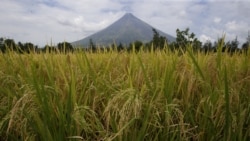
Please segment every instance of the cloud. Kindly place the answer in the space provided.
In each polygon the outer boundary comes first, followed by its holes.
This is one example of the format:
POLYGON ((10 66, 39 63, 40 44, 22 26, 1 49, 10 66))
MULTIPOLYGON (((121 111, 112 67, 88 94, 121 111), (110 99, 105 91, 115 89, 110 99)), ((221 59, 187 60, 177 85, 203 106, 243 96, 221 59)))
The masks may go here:
POLYGON ((199 40, 204 43, 207 41, 209 41, 214 42, 215 40, 215 39, 209 36, 202 34, 201 36, 200 34, 199 40))
POLYGON ((242 32, 243 32, 247 29, 248 23, 246 23, 242 21, 236 22, 238 21, 232 20, 234 21, 230 21, 225 24, 226 28, 229 32, 239 32, 237 31, 242 32))
POLYGON ((44 45, 52 39, 55 43, 66 40, 69 41, 73 41, 81 39, 106 27, 122 16, 127 12, 132 12, 134 15, 150 24, 156 28, 175 36, 175 32, 177 28, 183 30, 189 26, 191 32, 193 32, 202 40, 215 40, 224 33, 225 33, 228 40, 232 40, 237 36, 240 42, 244 42, 247 35, 248 30, 250 30, 250 23, 249 19, 250 11, 250 2, 246 0, 232 0, 228 1, 224 0, 184 0, 154 0, 104 0, 100 1, 92 0, 78 0, 76 1, 66 0, 1 0, 0 11, 0 24, 0 36, 14 38, 15 40, 24 42, 29 41, 42 46, 44 45))
POLYGON ((213 23, 220 23, 221 22, 221 18, 217 17, 215 17, 213 21, 215 22, 213 23))

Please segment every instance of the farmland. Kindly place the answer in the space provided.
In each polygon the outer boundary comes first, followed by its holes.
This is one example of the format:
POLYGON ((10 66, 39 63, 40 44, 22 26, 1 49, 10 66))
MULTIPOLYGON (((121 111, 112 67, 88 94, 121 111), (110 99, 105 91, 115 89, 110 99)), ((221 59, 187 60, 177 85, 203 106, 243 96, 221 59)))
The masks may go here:
POLYGON ((194 52, 190 49, 183 53, 166 50, 119 52, 114 50, 94 52, 80 51, 72 53, 39 53, 21 54, 10 52, 0 54, 0 140, 109 140, 117 141, 124 140, 243 140, 248 141, 250 137, 250 53, 238 53, 230 54, 219 51, 210 53, 194 52))

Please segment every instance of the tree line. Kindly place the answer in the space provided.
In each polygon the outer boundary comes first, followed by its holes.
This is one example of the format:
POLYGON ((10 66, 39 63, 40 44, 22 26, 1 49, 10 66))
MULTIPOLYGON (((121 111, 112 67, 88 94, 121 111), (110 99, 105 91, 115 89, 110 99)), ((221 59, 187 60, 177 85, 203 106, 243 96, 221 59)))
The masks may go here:
POLYGON ((73 46, 68 42, 61 42, 57 44, 57 46, 50 45, 46 45, 42 48, 40 48, 36 45, 30 42, 23 43, 19 42, 16 44, 14 40, 15 39, 8 39, 0 38, 0 51, 3 53, 10 52, 8 51, 13 51, 19 53, 41 53, 50 52, 48 53, 54 52, 58 52, 62 53, 73 52, 74 50, 73 46))
POLYGON ((237 38, 237 36, 234 40, 226 42, 225 43, 224 37, 219 38, 218 40, 212 43, 209 39, 204 43, 198 40, 198 39, 194 33, 190 33, 190 29, 188 27, 184 30, 177 29, 176 32, 176 40, 173 42, 169 42, 167 38, 159 34, 156 29, 152 28, 153 36, 153 37, 151 41, 147 43, 144 43, 140 41, 136 41, 131 43, 127 46, 124 45, 120 43, 118 45, 114 44, 110 45, 112 46, 98 48, 93 42, 91 38, 87 49, 86 50, 96 51, 97 49, 102 50, 109 48, 114 49, 118 51, 129 51, 136 50, 134 51, 145 50, 159 50, 166 49, 166 48, 172 51, 180 51, 185 52, 189 46, 193 51, 199 51, 207 53, 212 52, 217 52, 218 48, 222 46, 222 52, 226 52, 232 54, 236 52, 247 52, 250 47, 250 34, 247 36, 245 44, 244 42, 240 48, 239 44, 240 44, 237 38))
POLYGON ((213 43, 209 40, 202 44, 202 42, 198 40, 193 32, 191 34, 189 28, 187 28, 184 30, 176 29, 176 40, 173 42, 169 42, 167 38, 159 34, 156 29, 152 28, 153 36, 151 41, 147 43, 144 43, 140 41, 136 41, 131 43, 127 46, 120 43, 117 46, 115 43, 109 46, 103 47, 99 47, 90 39, 88 48, 76 48, 72 46, 69 42, 61 42, 56 45, 58 46, 46 45, 42 48, 39 48, 35 45, 29 42, 25 43, 18 42, 17 45, 13 39, 8 39, 0 38, 0 51, 4 53, 8 51, 14 51, 20 53, 39 53, 50 52, 48 53, 54 52, 63 53, 74 52, 74 50, 81 50, 94 52, 98 50, 100 51, 104 50, 108 51, 110 50, 125 51, 130 51, 135 50, 133 51, 146 50, 157 50, 168 49, 172 51, 176 51, 176 50, 184 52, 186 51, 188 47, 195 51, 199 51, 207 53, 212 52, 217 52, 218 47, 222 47, 222 52, 234 53, 237 52, 247 52, 249 48, 250 44, 250 34, 247 36, 245 44, 244 42, 240 48, 239 46, 239 42, 236 37, 235 39, 231 41, 225 42, 224 37, 220 38, 213 43))

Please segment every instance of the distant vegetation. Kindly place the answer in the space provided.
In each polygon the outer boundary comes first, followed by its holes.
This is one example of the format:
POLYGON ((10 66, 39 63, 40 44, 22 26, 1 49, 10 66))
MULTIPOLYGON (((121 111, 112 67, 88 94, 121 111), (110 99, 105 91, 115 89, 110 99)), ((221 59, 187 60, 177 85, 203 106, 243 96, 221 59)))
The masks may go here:
POLYGON ((224 37, 219 38, 217 41, 213 43, 209 40, 202 44, 196 37, 194 33, 190 33, 189 28, 186 28, 184 31, 177 29, 176 32, 176 41, 172 42, 168 42, 168 40, 166 37, 160 36, 156 29, 151 29, 154 34, 152 39, 149 43, 145 43, 145 44, 141 41, 136 41, 131 43, 127 46, 120 43, 115 43, 108 46, 95 45, 93 40, 90 38, 88 47, 84 48, 74 47, 68 42, 61 42, 56 45, 58 46, 50 45, 45 45, 42 49, 32 43, 24 43, 18 42, 17 45, 13 39, 8 39, 0 38, 0 49, 4 54, 8 50, 15 51, 19 53, 29 53, 31 52, 36 53, 40 53, 48 51, 49 52, 72 52, 75 50, 95 51, 99 49, 100 50, 109 50, 117 46, 117 51, 131 51, 133 48, 137 51, 142 50, 151 50, 152 46, 154 50, 169 49, 173 51, 176 50, 180 50, 185 52, 187 45, 191 46, 193 50, 197 51, 206 52, 206 53, 211 52, 215 52, 218 50, 218 46, 222 46, 222 52, 227 52, 231 54, 237 52, 245 52, 249 49, 250 43, 250 35, 246 38, 246 42, 240 47, 238 42, 237 37, 231 41, 225 42, 224 37))
POLYGON ((24 53, 44 53, 48 52, 61 53, 73 52, 74 50, 73 46, 68 42, 61 42, 57 44, 57 46, 50 45, 46 45, 42 48, 40 48, 32 43, 28 42, 29 43, 24 43, 18 42, 18 44, 17 45, 13 39, 8 39, 0 38, 0 50, 2 53, 11 52, 15 52, 23 54, 24 53))

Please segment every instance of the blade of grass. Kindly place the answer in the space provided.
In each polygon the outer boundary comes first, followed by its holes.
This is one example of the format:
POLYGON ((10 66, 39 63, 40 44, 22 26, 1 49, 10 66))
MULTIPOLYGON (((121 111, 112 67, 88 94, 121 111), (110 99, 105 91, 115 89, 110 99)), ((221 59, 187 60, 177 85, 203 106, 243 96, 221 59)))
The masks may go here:
POLYGON ((205 78, 201 69, 199 66, 199 65, 195 58, 193 53, 191 52, 189 48, 188 47, 187 51, 192 60, 192 61, 194 64, 197 71, 200 75, 203 80, 205 81, 205 78))
POLYGON ((230 140, 230 125, 231 127, 230 122, 230 107, 229 94, 228 79, 227 74, 227 70, 225 66, 224 73, 224 84, 225 90, 224 88, 225 94, 225 106, 226 110, 225 115, 225 139, 226 141, 230 140))

